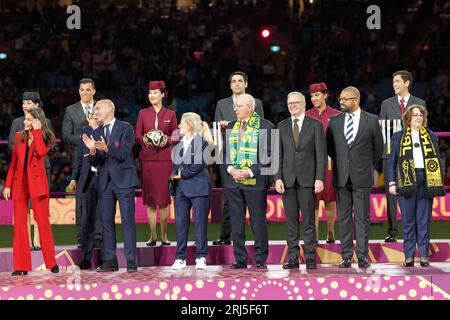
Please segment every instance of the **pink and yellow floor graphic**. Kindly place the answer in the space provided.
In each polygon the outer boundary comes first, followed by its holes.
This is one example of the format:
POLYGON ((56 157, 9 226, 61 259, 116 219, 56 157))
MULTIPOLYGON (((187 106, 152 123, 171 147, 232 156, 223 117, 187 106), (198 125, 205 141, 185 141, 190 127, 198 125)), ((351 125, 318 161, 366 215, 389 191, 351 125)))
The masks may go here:
MULTIPOLYGON (((360 269, 355 262, 350 269, 339 269, 336 264, 340 262, 340 244, 320 244, 316 249, 318 266, 317 270, 306 270, 304 263, 298 270, 282 270, 282 263, 287 260, 287 249, 284 241, 271 241, 270 245, 267 270, 258 269, 250 265, 248 269, 233 270, 229 267, 234 261, 232 246, 210 246, 207 260, 208 264, 207 270, 195 270, 194 261, 195 248, 191 242, 188 248, 188 267, 180 271, 172 271, 170 267, 175 257, 175 246, 149 248, 139 243, 137 258, 139 269, 138 273, 130 274, 126 272, 122 245, 118 249, 119 271, 112 273, 98 273, 93 270, 81 271, 76 265, 81 261, 81 251, 73 247, 58 247, 56 256, 62 272, 55 275, 46 270, 42 258, 42 252, 32 251, 33 271, 26 276, 12 277, 12 249, 0 249, 0 300, 70 300, 74 299, 95 300, 124 300, 128 299, 157 300, 340 300, 396 300, 409 299, 432 300, 450 300, 450 242, 446 240, 434 240, 430 248, 431 267, 421 268, 417 262, 415 267, 405 268, 400 264, 404 260, 401 242, 387 244, 380 241, 372 241, 369 245, 369 259, 373 265, 367 269, 360 269)), ((248 241, 249 264, 253 264, 253 243, 248 241)), ((97 251, 93 260, 95 266, 99 261, 99 252, 97 251)), ((304 262, 302 245, 300 262, 304 262)))

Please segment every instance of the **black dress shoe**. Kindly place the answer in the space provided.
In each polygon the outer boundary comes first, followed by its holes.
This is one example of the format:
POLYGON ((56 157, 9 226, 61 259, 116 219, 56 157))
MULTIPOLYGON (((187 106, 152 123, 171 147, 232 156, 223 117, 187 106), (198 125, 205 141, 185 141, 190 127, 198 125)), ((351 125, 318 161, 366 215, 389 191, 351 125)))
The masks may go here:
POLYGON ((219 239, 218 240, 214 240, 212 244, 215 245, 231 245, 232 241, 231 243, 231 240, 227 240, 219 239))
POLYGON ((132 273, 137 272, 137 265, 135 261, 127 261, 127 271, 128 273, 132 273))
POLYGON ((243 263, 235 263, 231 265, 231 269, 245 269, 247 268, 247 264, 243 263))
POLYGON ((34 246, 31 247, 31 251, 37 251, 41 250, 41 247, 37 246, 32 245, 34 246))
POLYGON ((82 260, 79 265, 79 268, 82 270, 87 270, 92 268, 91 261, 87 260, 82 260))
POLYGON ((80 244, 78 244, 77 247, 78 249, 82 249, 82 245, 80 244))
POLYGON ((117 261, 108 260, 110 261, 106 261, 100 266, 95 270, 98 272, 112 272, 117 271, 119 270, 118 266, 117 261))
POLYGON ((256 266, 258 269, 267 269, 267 264, 265 263, 257 263, 256 266))
POLYGON ((307 261, 306 259, 306 268, 309 269, 316 269, 317 267, 316 262, 313 260, 308 259, 307 261))
POLYGON ((358 259, 358 267, 361 268, 366 268, 370 267, 370 264, 366 258, 361 258, 363 259, 358 259))
POLYGON ((403 266, 406 267, 414 267, 414 260, 410 261, 407 261, 403 262, 403 266))
POLYGON ((390 234, 383 240, 386 242, 397 242, 396 236, 391 234, 390 234))
POLYGON ((57 265, 53 266, 50 270, 51 272, 57 274, 55 273, 59 273, 59 267, 60 266, 57 265))
POLYGON ((429 267, 430 265, 429 261, 422 261, 421 259, 420 264, 420 266, 423 267, 429 267))
POLYGON ((328 239, 327 238, 326 243, 331 244, 335 243, 335 239, 328 239))
POLYGON ((341 263, 339 264, 339 268, 350 268, 351 266, 351 259, 343 259, 341 263))
POLYGON ((156 246, 156 240, 152 241, 150 241, 146 242, 146 246, 153 247, 151 246, 156 246))
POLYGON ((172 244, 168 241, 161 241, 161 245, 164 246, 169 246, 172 244))
POLYGON ((15 271, 10 274, 13 276, 21 276, 26 275, 29 273, 26 271, 21 271, 17 270, 19 271, 15 271))
POLYGON ((283 269, 298 269, 299 267, 299 263, 295 261, 291 260, 289 260, 288 263, 283 264, 283 269))

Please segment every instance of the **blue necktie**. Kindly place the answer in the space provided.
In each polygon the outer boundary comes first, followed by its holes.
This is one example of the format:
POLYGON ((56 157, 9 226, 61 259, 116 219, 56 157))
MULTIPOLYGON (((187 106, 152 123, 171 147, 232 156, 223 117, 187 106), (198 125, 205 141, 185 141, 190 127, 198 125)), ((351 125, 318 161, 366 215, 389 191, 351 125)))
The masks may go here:
POLYGON ((347 124, 345 131, 345 135, 347 142, 348 145, 350 146, 354 139, 353 128, 353 118, 354 114, 350 114, 347 116, 349 116, 347 124))
POLYGON ((110 124, 106 124, 108 125, 105 125, 105 136, 106 144, 108 144, 110 137, 110 128, 109 130, 110 124))

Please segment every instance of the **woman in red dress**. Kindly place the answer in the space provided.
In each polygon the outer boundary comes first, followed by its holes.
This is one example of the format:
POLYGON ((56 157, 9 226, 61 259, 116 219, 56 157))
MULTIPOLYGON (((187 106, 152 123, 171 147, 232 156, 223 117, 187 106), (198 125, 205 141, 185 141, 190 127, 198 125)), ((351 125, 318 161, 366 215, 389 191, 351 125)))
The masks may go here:
POLYGON ((172 202, 168 191, 168 180, 172 172, 171 150, 170 146, 177 142, 171 140, 171 135, 177 128, 177 120, 175 112, 164 107, 162 103, 163 98, 167 97, 167 93, 164 81, 151 81, 149 84, 149 100, 152 106, 144 109, 140 110, 137 120, 135 139, 142 147, 140 155, 141 165, 141 182, 143 203, 148 206, 148 216, 151 234, 146 246, 155 246, 157 238, 156 225, 156 215, 157 205, 159 208, 159 212, 161 232, 161 245, 170 245, 167 236, 167 224, 169 213, 168 206, 172 202), (157 129, 162 131, 165 136, 164 140, 168 143, 163 143, 161 147, 155 148, 144 140, 144 136, 152 129, 157 129))
POLYGON ((11 275, 26 275, 31 269, 31 257, 29 243, 29 236, 27 228, 27 216, 28 202, 30 198, 34 212, 34 216, 37 223, 41 240, 41 245, 46 267, 54 273, 60 272, 56 261, 54 244, 51 226, 49 220, 49 192, 47 176, 44 163, 44 159, 49 149, 55 143, 55 136, 48 126, 44 112, 39 108, 34 108, 25 113, 24 130, 15 134, 11 160, 3 192, 3 196, 7 201, 10 197, 13 201, 14 214, 13 257, 14 271, 11 275))
MULTIPOLYGON (((336 213, 336 198, 334 189, 332 183, 332 175, 333 175, 331 159, 328 160, 325 176, 324 189, 321 193, 317 194, 317 198, 315 214, 316 236, 316 242, 318 242, 319 228, 319 219, 318 215, 320 200, 324 201, 325 205, 327 228, 327 243, 335 243, 334 228, 336 213)), ((307 116, 317 119, 322 122, 322 123, 325 134, 328 127, 330 118, 340 113, 339 111, 327 106, 328 90, 326 84, 322 82, 310 85, 309 91, 311 96, 311 101, 314 107, 314 108, 306 112, 307 116)))

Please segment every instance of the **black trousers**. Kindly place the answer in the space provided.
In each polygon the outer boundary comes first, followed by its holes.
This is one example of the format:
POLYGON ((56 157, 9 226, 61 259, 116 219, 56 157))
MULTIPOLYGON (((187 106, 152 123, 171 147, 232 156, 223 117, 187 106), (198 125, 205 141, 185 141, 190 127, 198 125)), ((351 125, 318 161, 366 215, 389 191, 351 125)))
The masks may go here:
POLYGON ((311 187, 300 187, 296 179, 294 187, 286 188, 283 197, 283 202, 286 218, 287 234, 288 254, 289 260, 292 261, 298 262, 300 250, 299 243, 300 234, 299 225, 299 211, 301 211, 304 228, 305 258, 308 260, 315 260, 315 242, 316 238, 315 231, 315 198, 314 189, 311 187))
POLYGON ((248 206, 250 217, 250 223, 255 237, 254 248, 254 252, 255 262, 261 264, 266 262, 268 254, 268 229, 266 216, 267 204, 267 190, 243 190, 239 188, 228 188, 231 227, 234 253, 236 262, 239 263, 247 264, 248 260, 248 254, 245 247, 245 239, 246 241, 245 230, 246 209, 248 206))
POLYGON ((343 259, 351 259, 353 255, 354 243, 353 244, 354 234, 354 229, 356 229, 356 254, 358 259, 367 258, 368 254, 368 249, 370 222, 370 198, 371 188, 354 188, 349 177, 346 187, 335 187, 337 204, 338 218, 338 222, 341 245, 341 254, 343 259), (354 213, 354 217, 355 223, 353 223, 353 211, 354 213))
MULTIPOLYGON (((227 188, 223 188, 223 199, 222 216, 221 229, 220 240, 224 240, 226 241, 231 239, 231 229, 230 214, 230 210, 228 196, 228 192, 227 188)), ((222 164, 224 165, 220 165, 220 169, 222 184, 223 187, 224 185, 225 177, 227 173, 226 172, 227 164, 222 164)))
POLYGON ((81 200, 81 209, 82 213, 81 218, 81 241, 80 241, 85 260, 91 260, 94 243, 98 238, 95 237, 95 230, 100 230, 101 234, 101 214, 99 198, 98 186, 97 182, 98 178, 93 172, 90 172, 86 184, 87 187, 82 191, 81 200))
POLYGON ((395 236, 398 234, 397 211, 397 197, 389 192, 389 182, 387 178, 388 176, 387 171, 389 167, 389 159, 383 159, 384 186, 387 204, 388 231, 388 233, 395 236))

